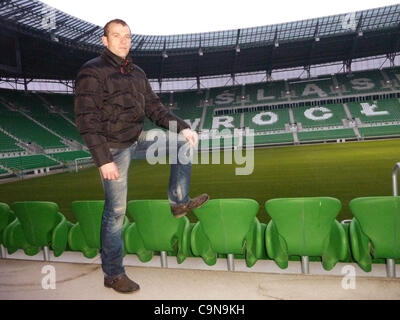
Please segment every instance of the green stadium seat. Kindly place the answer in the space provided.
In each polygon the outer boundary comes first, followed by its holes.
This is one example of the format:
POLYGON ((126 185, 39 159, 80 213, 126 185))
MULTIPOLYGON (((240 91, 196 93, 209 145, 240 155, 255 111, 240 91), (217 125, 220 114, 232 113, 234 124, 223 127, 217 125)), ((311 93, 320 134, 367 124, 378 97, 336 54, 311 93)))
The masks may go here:
POLYGON ((3 258, 5 258, 5 249, 3 246, 3 237, 4 231, 8 225, 12 223, 16 218, 14 213, 7 204, 3 203, 0 203, 0 236, 1 256, 3 258))
MULTIPOLYGON (((70 230, 68 236, 68 242, 70 250, 75 251, 81 251, 86 258, 94 258, 99 252, 101 248, 101 227, 103 210, 105 201, 103 200, 88 200, 86 201, 73 201, 71 204, 71 210, 78 221, 70 230)), ((124 233, 129 224, 127 217, 124 218, 123 232, 124 233)), ((125 256, 126 251, 124 253, 125 256)))
POLYGON ((195 225, 192 231, 191 238, 191 245, 192 251, 195 256, 201 256, 207 265, 213 265, 216 263, 218 254, 228 254, 228 269, 234 271, 233 258, 234 255, 244 255, 247 267, 251 267, 262 257, 264 249, 262 227, 259 221, 256 217, 259 209, 259 205, 255 200, 249 199, 213 199, 204 204, 201 208, 194 209, 194 213, 199 220, 195 225))
POLYGON ((299 131, 298 134, 298 138, 300 142, 307 141, 324 141, 341 139, 345 138, 346 139, 353 139, 355 138, 355 134, 353 129, 351 128, 346 128, 344 129, 321 130, 305 131, 299 131))
MULTIPOLYGON (((308 257, 322 257, 322 262, 324 270, 331 270, 339 260, 344 260, 348 259, 349 253, 349 248, 344 229, 336 219, 341 207, 340 201, 334 198, 326 197, 308 197, 304 198, 288 198, 274 199, 266 201, 265 207, 272 220, 268 223, 265 238, 267 251, 267 255, 274 260, 280 268, 287 268, 289 256, 296 255, 303 257, 302 261, 306 262, 308 257)), ((308 274, 308 265, 303 265, 303 272, 308 274)))
POLYGON ((3 236, 4 244, 10 254, 14 253, 17 249, 23 249, 26 255, 32 256, 38 253, 43 246, 45 255, 45 260, 48 260, 46 250, 49 246, 54 252, 54 256, 58 257, 64 252, 67 246, 67 237, 69 229, 71 225, 59 211, 58 205, 52 202, 38 201, 21 201, 12 203, 12 208, 17 218, 6 228, 3 236))
POLYGON ((396 259, 400 258, 400 198, 399 196, 381 196, 377 197, 364 197, 353 199, 349 205, 354 217, 350 225, 350 238, 352 253, 355 260, 363 270, 367 272, 371 271, 371 266, 374 259, 384 258, 385 259, 396 259))
POLYGON ((128 202, 127 210, 129 215, 134 221, 128 228, 124 235, 124 241, 127 252, 137 254, 140 261, 146 262, 152 259, 154 252, 161 252, 161 266, 167 267, 166 254, 176 255, 177 261, 180 265, 190 254, 190 224, 187 217, 182 217, 178 219, 173 217, 168 200, 133 200, 128 202))
POLYGON ((0 159, 0 164, 10 169, 15 171, 26 170, 32 170, 36 168, 41 168, 52 167, 60 165, 59 163, 42 154, 36 155, 30 155, 8 158, 4 158, 0 159))

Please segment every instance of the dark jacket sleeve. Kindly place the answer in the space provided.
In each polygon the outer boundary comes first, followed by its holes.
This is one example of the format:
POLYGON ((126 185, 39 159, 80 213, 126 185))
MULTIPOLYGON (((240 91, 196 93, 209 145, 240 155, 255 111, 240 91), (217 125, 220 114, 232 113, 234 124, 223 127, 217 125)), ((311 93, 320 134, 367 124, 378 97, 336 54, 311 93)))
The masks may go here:
POLYGON ((77 128, 88 148, 97 167, 99 167, 114 160, 109 150, 107 142, 102 128, 101 115, 100 109, 102 108, 103 100, 103 91, 101 81, 96 71, 93 68, 85 67, 79 71, 75 85, 75 92, 74 109, 77 128))
POLYGON ((170 121, 176 121, 177 125, 177 133, 181 132, 182 130, 190 127, 185 121, 178 117, 170 113, 168 109, 164 107, 159 98, 153 91, 149 82, 145 76, 145 111, 146 115, 151 121, 155 123, 159 126, 166 129, 170 129, 169 124, 170 121))

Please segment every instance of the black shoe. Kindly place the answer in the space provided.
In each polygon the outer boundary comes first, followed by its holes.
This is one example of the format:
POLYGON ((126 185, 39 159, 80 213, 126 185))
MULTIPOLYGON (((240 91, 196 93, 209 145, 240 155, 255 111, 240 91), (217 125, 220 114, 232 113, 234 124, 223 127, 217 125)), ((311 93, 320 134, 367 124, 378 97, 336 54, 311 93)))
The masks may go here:
POLYGON ((140 286, 135 282, 130 279, 124 274, 117 277, 109 279, 104 278, 104 286, 108 288, 112 288, 116 291, 120 293, 132 293, 139 290, 140 286))
POLYGON ((186 213, 193 209, 201 207, 203 204, 207 202, 210 198, 208 194, 203 194, 190 200, 187 204, 173 205, 171 206, 171 210, 173 215, 175 218, 179 218, 186 215, 186 213))

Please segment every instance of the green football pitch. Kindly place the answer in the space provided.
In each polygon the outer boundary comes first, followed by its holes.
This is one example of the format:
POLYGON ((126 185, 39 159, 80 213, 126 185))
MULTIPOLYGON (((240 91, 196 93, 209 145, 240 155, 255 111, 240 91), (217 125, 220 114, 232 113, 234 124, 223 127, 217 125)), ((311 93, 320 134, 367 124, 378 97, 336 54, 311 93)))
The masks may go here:
MULTIPOLYGON (((357 197, 392 195, 391 171, 395 163, 400 161, 400 139, 388 140, 356 142, 264 148, 254 150, 254 169, 251 175, 235 175, 235 168, 246 166, 234 163, 223 164, 223 154, 221 154, 221 164, 199 164, 193 165, 190 196, 195 196, 206 191, 212 198, 251 198, 257 200, 260 205, 258 217, 261 222, 267 222, 269 218, 264 208, 265 201, 272 198, 294 197, 328 196, 338 198, 343 204, 337 220, 351 219, 352 215, 348 207, 349 201, 357 197)), ((58 204, 62 213, 72 222, 76 221, 70 208, 71 202, 75 200, 95 200, 104 198, 98 169, 93 167, 74 173, 63 173, 8 183, 0 185, 0 201, 11 205, 13 201, 33 200, 52 201, 58 204)), ((128 200, 139 199, 166 199, 169 176, 169 164, 150 165, 144 160, 135 160, 130 164, 128 200)), ((192 212, 188 216, 191 221, 197 221, 192 212)))

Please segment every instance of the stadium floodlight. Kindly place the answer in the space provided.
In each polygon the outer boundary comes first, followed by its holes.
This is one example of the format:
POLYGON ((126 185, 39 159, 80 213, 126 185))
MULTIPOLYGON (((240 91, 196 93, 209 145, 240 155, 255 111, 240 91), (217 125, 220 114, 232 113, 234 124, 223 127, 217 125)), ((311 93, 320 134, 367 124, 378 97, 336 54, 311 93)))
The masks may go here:
POLYGON ((279 43, 277 39, 274 41, 274 46, 277 47, 279 47, 279 43))
POLYGON ((198 56, 203 56, 204 53, 203 52, 202 48, 199 48, 198 54, 200 55, 198 56))
POLYGON ((162 53, 162 57, 165 59, 168 58, 168 55, 165 49, 162 53))
POLYGON ((236 53, 239 53, 240 52, 240 48, 239 44, 237 44, 235 49, 236 53))

